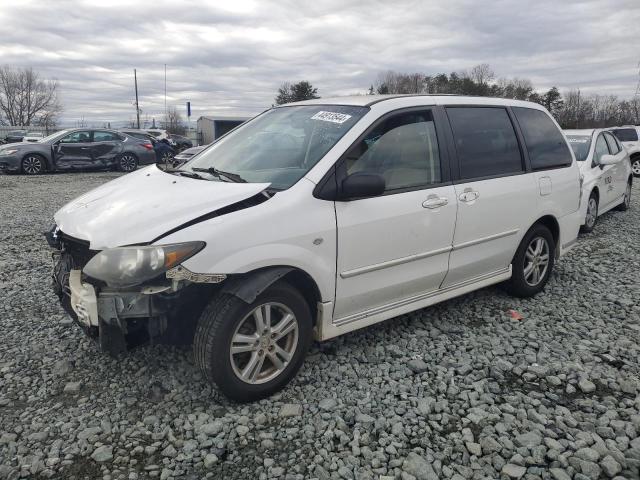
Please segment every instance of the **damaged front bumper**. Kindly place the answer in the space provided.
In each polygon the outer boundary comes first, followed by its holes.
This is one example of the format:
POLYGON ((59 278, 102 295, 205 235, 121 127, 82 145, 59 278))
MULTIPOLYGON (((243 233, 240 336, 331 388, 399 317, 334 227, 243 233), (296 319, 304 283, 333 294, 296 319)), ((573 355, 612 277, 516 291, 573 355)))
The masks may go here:
POLYGON ((96 282, 83 275, 82 269, 88 260, 98 252, 89 250, 88 243, 66 237, 55 229, 44 234, 53 250, 54 266, 53 287, 63 307, 83 330, 91 337, 97 340, 102 350, 115 355, 135 346, 147 343, 163 343, 186 344, 191 342, 197 320, 216 286, 215 282, 224 281, 224 275, 216 278, 201 277, 181 267, 175 269, 151 284, 125 288, 112 288, 100 282, 96 282))

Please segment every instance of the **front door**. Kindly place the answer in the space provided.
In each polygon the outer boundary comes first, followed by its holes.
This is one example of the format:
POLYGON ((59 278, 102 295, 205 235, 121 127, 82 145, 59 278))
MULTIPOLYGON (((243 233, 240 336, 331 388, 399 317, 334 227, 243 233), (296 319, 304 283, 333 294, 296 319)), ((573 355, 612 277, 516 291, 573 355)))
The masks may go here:
POLYGON ((335 202, 338 237, 337 275, 334 320, 339 321, 362 316, 381 308, 390 308, 396 305, 412 301, 412 297, 437 290, 446 274, 456 219, 457 208, 453 187, 449 182, 444 153, 439 146, 432 110, 426 108, 387 115, 375 124, 347 153, 341 165, 345 174, 372 173, 382 176, 386 182, 385 192, 378 197, 335 202))
POLYGON ((615 156, 618 161, 616 164, 612 165, 612 174, 611 189, 612 195, 611 202, 619 202, 624 194, 625 193, 628 179, 626 166, 623 162, 625 157, 625 152, 622 147, 612 134, 608 132, 604 132, 604 135, 607 141, 609 149, 611 155, 615 156))
POLYGON ((78 169, 91 167, 92 161, 92 154, 91 131, 75 131, 61 138, 54 146, 54 155, 56 167, 62 169, 78 169))
POLYGON ((451 107, 446 109, 453 135, 453 140, 458 161, 455 190, 458 206, 457 220, 448 273, 442 287, 449 287, 480 279, 488 275, 503 273, 509 267, 520 240, 534 219, 530 219, 531 206, 536 204, 538 186, 533 174, 527 173, 513 124, 507 109, 502 107, 451 107))

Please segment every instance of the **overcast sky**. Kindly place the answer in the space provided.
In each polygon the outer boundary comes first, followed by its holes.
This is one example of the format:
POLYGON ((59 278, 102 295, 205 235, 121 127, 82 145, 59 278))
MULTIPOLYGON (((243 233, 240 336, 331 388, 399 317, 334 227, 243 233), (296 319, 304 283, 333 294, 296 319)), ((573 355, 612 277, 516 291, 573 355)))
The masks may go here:
POLYGON ((160 120, 164 109, 164 64, 167 63, 167 103, 183 109, 187 99, 193 103, 193 120, 204 114, 228 115, 257 113, 270 106, 279 85, 284 81, 309 80, 323 96, 365 92, 383 70, 432 73, 466 70, 479 63, 489 63, 498 76, 529 78, 539 91, 555 85, 562 90, 579 87, 584 92, 632 97, 637 86, 640 55, 640 0, 547 0, 527 1, 507 0, 385 1, 317 0, 313 2, 249 0, 181 2, 177 0, 144 2, 115 0, 85 1, 0 1, 0 64, 35 67, 42 75, 58 79, 64 106, 63 123, 70 125, 83 115, 89 122, 124 121, 134 117, 133 67, 137 68, 141 108, 144 115, 160 120))

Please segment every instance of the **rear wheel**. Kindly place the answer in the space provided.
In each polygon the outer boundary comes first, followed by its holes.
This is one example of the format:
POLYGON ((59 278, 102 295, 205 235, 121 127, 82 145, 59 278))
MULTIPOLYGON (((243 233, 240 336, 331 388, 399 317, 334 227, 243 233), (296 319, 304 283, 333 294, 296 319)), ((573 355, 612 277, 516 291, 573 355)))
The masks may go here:
POLYGON ((632 172, 635 177, 640 177, 640 156, 636 156, 638 157, 635 157, 631 160, 632 172))
POLYGON ((45 160, 42 156, 35 154, 28 154, 22 161, 22 172, 27 175, 36 175, 44 173, 46 164, 45 160))
POLYGON ((512 262, 512 276, 506 285, 509 292, 517 297, 530 297, 538 293, 544 288, 553 269, 556 248, 553 236, 547 227, 541 224, 536 224, 526 234, 520 244, 512 262))
POLYGON ((627 211, 630 207, 630 203, 632 187, 632 183, 631 178, 630 178, 625 189, 625 192, 623 200, 616 208, 617 210, 622 211, 627 211))
POLYGON ((133 171, 137 169, 138 161, 136 156, 130 153, 123 153, 118 159, 117 166, 119 171, 125 172, 129 172, 133 171))
POLYGON ((213 381, 226 396, 240 402, 252 401, 271 395, 284 387, 295 375, 302 364, 312 339, 312 322, 309 307, 301 293, 286 282, 281 281, 269 287, 250 304, 230 294, 219 294, 210 303, 200 317, 194 340, 194 350, 196 362, 209 380, 213 381))
POLYGON ((581 231, 585 233, 589 233, 593 231, 597 221, 599 204, 597 194, 594 192, 592 192, 589 198, 587 206, 587 211, 585 217, 585 222, 581 227, 581 231))

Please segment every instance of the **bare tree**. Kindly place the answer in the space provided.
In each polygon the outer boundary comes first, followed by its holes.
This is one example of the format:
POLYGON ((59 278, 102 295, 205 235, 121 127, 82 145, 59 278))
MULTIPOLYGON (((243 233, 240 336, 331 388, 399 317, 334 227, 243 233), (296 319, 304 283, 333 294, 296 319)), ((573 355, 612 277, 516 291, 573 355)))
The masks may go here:
POLYGON ((491 83, 495 79, 495 75, 489 64, 483 63, 484 64, 479 64, 473 67, 467 75, 473 81, 478 84, 487 84, 491 83))
POLYGON ((34 123, 46 122, 50 126, 62 109, 58 99, 58 84, 56 80, 42 79, 38 73, 29 67, 22 69, 5 66, 0 68, 0 123, 19 126, 28 126, 34 123))
POLYGON ((184 135, 185 131, 185 127, 182 122, 182 118, 176 107, 172 106, 173 107, 168 107, 164 120, 163 124, 168 133, 180 135, 184 135))
POLYGON ((380 94, 410 94, 423 93, 427 88, 425 75, 420 73, 401 73, 393 71, 388 71, 378 75, 375 84, 376 92, 380 94))

